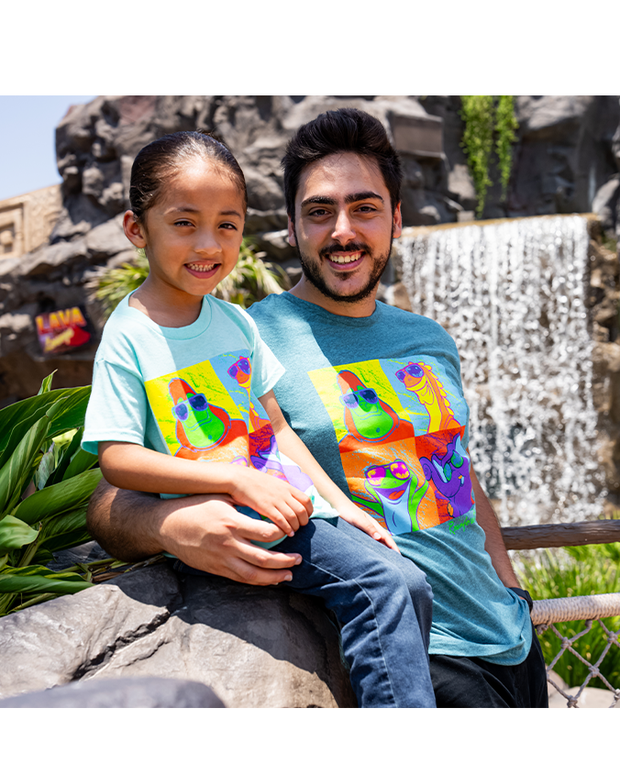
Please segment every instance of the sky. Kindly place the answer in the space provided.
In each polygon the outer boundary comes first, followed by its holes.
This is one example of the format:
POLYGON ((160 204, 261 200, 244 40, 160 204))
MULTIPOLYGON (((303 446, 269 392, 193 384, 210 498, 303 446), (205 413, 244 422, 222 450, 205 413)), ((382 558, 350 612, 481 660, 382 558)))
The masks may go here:
POLYGON ((86 103, 92 100, 94 96, 0 96, 0 201, 61 182, 56 165, 55 140, 55 129, 71 105, 86 103))

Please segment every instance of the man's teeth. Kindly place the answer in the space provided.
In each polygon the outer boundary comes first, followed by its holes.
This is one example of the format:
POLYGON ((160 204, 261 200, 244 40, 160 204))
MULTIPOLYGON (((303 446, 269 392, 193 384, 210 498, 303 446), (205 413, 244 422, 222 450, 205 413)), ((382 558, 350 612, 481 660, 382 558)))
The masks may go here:
POLYGON ((201 272, 207 272, 211 271, 214 267, 215 263, 210 264, 189 264, 187 265, 191 270, 201 272))
POLYGON ((361 257, 362 253, 358 252, 359 253, 352 254, 345 256, 332 254, 330 257, 331 261, 338 264, 346 264, 351 263, 357 260, 361 257))

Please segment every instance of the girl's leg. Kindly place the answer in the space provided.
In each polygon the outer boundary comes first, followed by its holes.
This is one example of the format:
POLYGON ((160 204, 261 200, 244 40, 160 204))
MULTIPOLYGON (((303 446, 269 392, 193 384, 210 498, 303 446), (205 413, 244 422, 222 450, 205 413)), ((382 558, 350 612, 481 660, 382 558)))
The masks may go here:
POLYGON ((360 707, 436 707, 430 676, 427 648, 431 621, 432 593, 423 573, 409 560, 379 544, 361 531, 338 519, 336 526, 323 519, 313 519, 293 537, 285 539, 278 547, 279 551, 300 553, 303 559, 301 564, 292 568, 293 580, 286 585, 303 593, 320 597, 335 614, 340 624, 343 652, 350 666, 350 677, 360 707))

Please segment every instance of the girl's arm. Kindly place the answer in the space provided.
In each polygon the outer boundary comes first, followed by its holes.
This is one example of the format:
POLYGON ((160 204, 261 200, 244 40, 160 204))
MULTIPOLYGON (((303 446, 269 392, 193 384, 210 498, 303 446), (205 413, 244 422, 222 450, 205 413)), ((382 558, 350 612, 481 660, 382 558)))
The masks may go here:
POLYGON ((286 422, 272 390, 259 398, 269 417, 275 434, 278 448, 299 466, 303 472, 311 478, 320 495, 335 508, 343 519, 392 549, 400 552, 390 533, 386 530, 374 519, 353 503, 337 485, 329 478, 303 442, 286 422))
POLYGON ((271 520, 287 535, 292 535, 302 525, 306 524, 312 512, 312 503, 307 495, 286 482, 264 474, 252 468, 224 463, 191 460, 173 457, 132 443, 108 441, 99 443, 99 461, 105 480, 119 488, 147 492, 161 492, 173 494, 228 494, 238 504, 250 507, 271 520))

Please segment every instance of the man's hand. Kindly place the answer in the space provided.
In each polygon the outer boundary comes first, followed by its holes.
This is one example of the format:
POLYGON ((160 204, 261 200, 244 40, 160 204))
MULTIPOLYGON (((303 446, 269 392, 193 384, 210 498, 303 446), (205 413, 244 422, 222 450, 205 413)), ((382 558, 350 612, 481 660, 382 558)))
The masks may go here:
POLYGON ((342 519, 366 533, 376 540, 382 543, 387 547, 401 553, 390 533, 384 528, 373 518, 350 501, 348 507, 339 507, 339 513, 342 519))
POLYGON ((102 479, 89 502, 87 526, 93 537, 113 557, 130 562, 137 561, 166 550, 192 567, 237 581, 255 585, 274 585, 291 578, 291 569, 302 561, 300 555, 267 550, 254 545, 252 541, 270 542, 284 536, 283 532, 274 524, 245 516, 237 511, 226 496, 204 495, 163 500, 147 494, 117 489, 102 479))
POLYGON ((230 501, 221 496, 193 496, 183 500, 183 505, 179 505, 179 499, 175 499, 177 507, 161 522, 161 538, 167 550, 191 567, 234 580, 255 585, 273 585, 292 578, 290 568, 301 562, 301 555, 280 553, 255 546, 252 541, 269 542, 284 537, 284 532, 274 524, 249 517, 238 512, 230 501))

